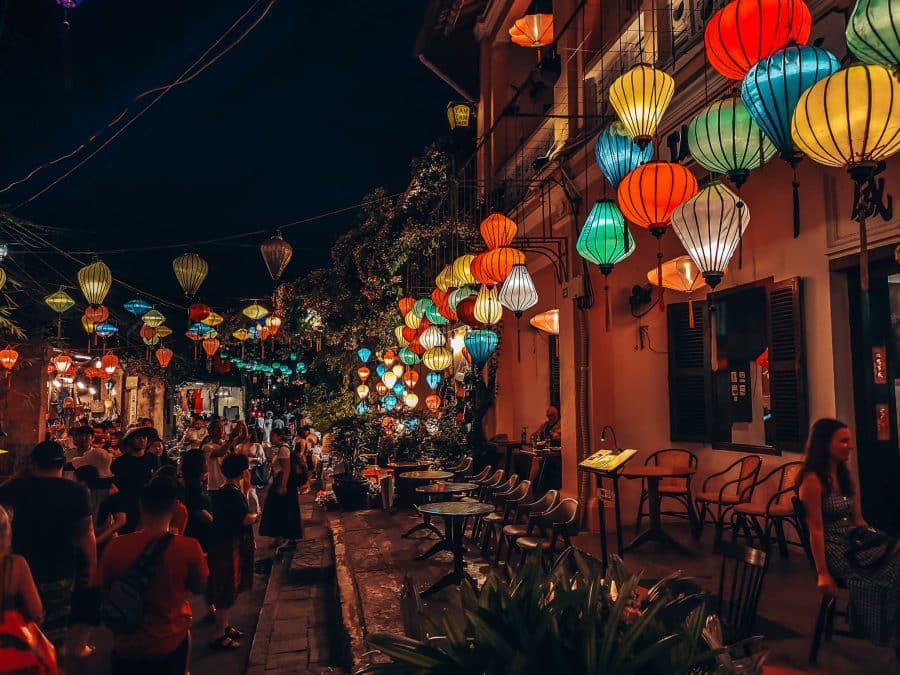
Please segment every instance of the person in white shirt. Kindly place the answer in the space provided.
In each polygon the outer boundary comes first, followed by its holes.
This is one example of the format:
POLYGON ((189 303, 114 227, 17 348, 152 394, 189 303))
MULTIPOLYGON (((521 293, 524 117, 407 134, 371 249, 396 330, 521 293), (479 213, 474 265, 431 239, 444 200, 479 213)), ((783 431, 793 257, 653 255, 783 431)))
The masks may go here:
POLYGON ((231 445, 224 440, 224 430, 221 421, 216 420, 210 423, 208 435, 200 448, 204 454, 208 475, 207 485, 209 491, 217 490, 225 484, 226 480, 221 470, 221 460, 231 449, 231 445))
POLYGON ((193 418, 190 428, 185 433, 181 444, 189 449, 199 449, 208 435, 208 431, 202 419, 199 415, 193 418))

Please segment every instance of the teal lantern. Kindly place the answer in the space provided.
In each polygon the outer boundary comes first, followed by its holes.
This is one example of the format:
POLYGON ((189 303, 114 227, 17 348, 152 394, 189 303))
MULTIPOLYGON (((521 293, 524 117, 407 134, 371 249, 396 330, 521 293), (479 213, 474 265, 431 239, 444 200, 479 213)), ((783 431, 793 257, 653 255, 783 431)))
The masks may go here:
POLYGON ((369 409, 367 405, 365 403, 361 402, 356 406, 357 413, 361 415, 362 415, 367 413, 369 409))
POLYGON ((392 394, 388 394, 381 398, 382 407, 387 411, 392 411, 396 407, 398 400, 396 396, 392 394))
POLYGON ((307 371, 307 365, 303 362, 302 361, 297 363, 295 369, 298 374, 305 374, 307 371))
POLYGON ((364 363, 368 362, 368 361, 371 356, 372 352, 369 348, 362 347, 357 350, 357 355, 361 362, 364 363))
POLYGON ((102 338, 106 338, 110 337, 118 332, 117 327, 110 323, 105 322, 95 326, 94 332, 102 338))
POLYGON ((450 322, 447 318, 440 314, 436 305, 433 304, 425 309, 425 317, 434 325, 440 326, 442 325, 446 325, 450 322))
POLYGON ((628 135, 621 122, 616 121, 602 131, 597 138, 594 149, 596 161, 601 171, 614 188, 617 188, 624 176, 639 166, 649 161, 653 155, 653 148, 652 143, 648 143, 643 149, 628 135))
POLYGON ((193 332, 200 336, 204 336, 214 330, 212 326, 198 322, 191 325, 188 329, 189 332, 193 332))
POLYGON ((379 364, 376 368, 376 373, 380 379, 387 372, 387 368, 388 367, 383 364, 379 364))
POLYGON ((692 120, 688 128, 688 144, 691 155, 699 165, 712 172, 726 175, 738 188, 745 182, 751 170, 758 168, 774 156, 776 149, 750 115, 744 103, 737 97, 729 97, 709 105, 692 120))
POLYGON ((442 380, 442 376, 438 372, 430 371, 426 376, 426 382, 429 387, 432 391, 436 389, 442 380))
POLYGON ((398 382, 391 388, 396 396, 401 397, 406 393, 405 387, 402 383, 398 382))
POLYGON ((296 353, 290 353, 289 357, 291 361, 297 361, 298 357, 298 354, 296 353))
POLYGON ((497 334, 491 330, 481 329, 471 330, 466 334, 464 341, 467 349, 474 365, 479 369, 483 367, 494 352, 498 344, 499 340, 497 334))
POLYGON ((421 298, 415 302, 411 311, 414 315, 420 319, 424 317, 429 308, 434 308, 435 306, 433 301, 429 298, 421 298))
POLYGON ((900 67, 900 3, 896 0, 858 0, 846 26, 846 38, 849 50, 864 64, 881 65, 896 70, 900 67))
POLYGON ((273 369, 280 369, 282 364, 280 362, 276 361, 273 361, 271 365, 273 369))
POLYGON ((407 365, 412 366, 417 364, 421 361, 421 357, 419 356, 408 347, 400 348, 399 357, 402 362, 407 365))
POLYGON ((142 299, 136 299, 125 303, 124 308, 130 313, 138 317, 141 317, 149 311, 152 307, 148 302, 142 299))

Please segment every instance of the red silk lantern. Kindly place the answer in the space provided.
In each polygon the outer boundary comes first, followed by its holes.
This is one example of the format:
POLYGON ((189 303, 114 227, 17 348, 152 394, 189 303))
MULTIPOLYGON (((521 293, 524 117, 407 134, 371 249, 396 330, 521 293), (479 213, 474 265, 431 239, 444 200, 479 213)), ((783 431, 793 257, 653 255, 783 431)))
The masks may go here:
POLYGON ((188 315, 191 322, 194 323, 201 322, 208 317, 209 317, 212 311, 209 306, 201 303, 194 303, 188 307, 188 315))
POLYGON ((489 249, 493 249, 507 246, 512 242, 516 235, 517 231, 517 227, 516 223, 501 213, 494 212, 487 216, 480 224, 480 230, 482 237, 489 249))
POLYGON ((375 386, 376 392, 379 396, 383 396, 387 394, 388 390, 387 386, 383 382, 379 380, 375 386))
POLYGON ((422 356, 426 351, 419 341, 418 337, 416 337, 409 342, 408 348, 414 353, 418 356, 422 356))
POLYGON ((0 364, 8 371, 14 367, 19 357, 19 353, 14 349, 8 346, 5 350, 0 351, 0 364))
POLYGON ((447 293, 436 287, 431 293, 431 297, 432 301, 439 310, 441 304, 447 301, 447 293))
POLYGON ((471 296, 461 301, 457 306, 456 312, 460 321, 470 326, 480 325, 480 322, 476 319, 474 314, 475 300, 475 296, 471 296))
POLYGON ((521 264, 525 264, 525 256, 523 252, 517 249, 506 247, 500 247, 491 250, 485 253, 480 267, 483 274, 490 279, 490 284, 502 284, 509 275, 514 265, 521 264))
POLYGON ((165 347, 161 347, 155 351, 155 356, 159 364, 163 369, 167 368, 173 357, 174 353, 172 350, 165 347))
POLYGON ((392 349, 387 349, 383 354, 382 360, 385 365, 389 366, 395 361, 397 356, 396 352, 392 349))
POLYGON ((96 306, 88 306, 84 312, 84 316, 88 321, 96 326, 106 321, 109 316, 109 309, 103 305, 98 305, 96 306))
MULTIPOLYGON (((493 282, 484 267, 488 251, 474 256, 470 264, 470 269, 472 277, 480 284, 493 285, 493 282)), ((459 313, 459 309, 457 306, 457 314, 459 313)))
POLYGON ((51 359, 50 362, 54 368, 57 374, 62 375, 66 374, 69 371, 73 364, 72 358, 65 354, 59 354, 51 359))
POLYGON ((675 209, 698 192, 698 182, 690 170, 678 164, 660 161, 653 161, 638 167, 625 176, 619 186, 617 194, 619 207, 627 219, 639 226, 649 230, 656 237, 662 237, 669 225, 671 216, 675 209))
POLYGON ((418 382, 420 377, 418 372, 413 370, 407 370, 403 376, 403 382, 409 389, 413 389, 418 382))
POLYGON ((139 332, 141 338, 145 340, 152 340, 157 334, 157 329, 150 326, 146 324, 143 324, 139 332))
POLYGON ((272 314, 267 317, 265 321, 265 325, 269 330, 272 336, 276 335, 280 329, 284 321, 279 317, 273 314, 272 314))
POLYGON ((216 354, 219 349, 221 342, 216 338, 209 338, 203 340, 201 344, 202 347, 207 356, 211 357, 216 354))
POLYGON ((803 45, 809 41, 812 23, 811 11, 804 0, 732 0, 713 15, 706 27, 704 39, 708 61, 719 73, 731 80, 742 80, 751 66, 792 42, 803 45))
POLYGON ((469 366, 472 366, 473 364, 472 358, 470 353, 467 348, 463 348, 461 352, 462 355, 465 360, 469 366))
POLYGON ((435 394, 430 394, 425 400, 426 407, 431 411, 435 411, 440 408, 441 403, 441 397, 435 394))
POLYGON ((408 296, 404 296, 398 300, 398 306, 402 316, 406 316, 412 309, 416 302, 415 298, 408 296))
POLYGON ((113 374, 120 363, 119 358, 114 354, 105 354, 101 359, 101 364, 104 371, 109 375, 113 374))
POLYGON ((232 371, 232 365, 230 361, 227 361, 217 357, 213 358, 213 368, 217 374, 221 375, 225 375, 232 371))
POLYGON ((369 378, 371 374, 371 370, 365 366, 361 366, 357 371, 358 376, 361 381, 364 382, 369 378))
POLYGON ((417 330, 406 326, 402 327, 402 335, 404 339, 408 343, 412 342, 417 336, 417 330))
POLYGON ((268 326, 262 326, 258 328, 258 334, 261 341, 264 341, 270 338, 272 335, 271 331, 268 326))
POLYGON ((106 379, 106 373, 101 368, 91 367, 93 366, 84 368, 84 376, 90 379, 106 379))

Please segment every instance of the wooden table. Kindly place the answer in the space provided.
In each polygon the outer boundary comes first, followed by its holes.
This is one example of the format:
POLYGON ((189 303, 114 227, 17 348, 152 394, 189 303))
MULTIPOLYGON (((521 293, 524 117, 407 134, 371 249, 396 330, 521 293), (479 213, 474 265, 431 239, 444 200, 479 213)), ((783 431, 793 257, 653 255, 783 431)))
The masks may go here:
POLYGON ((403 473, 413 471, 428 470, 431 466, 431 461, 398 461, 388 463, 385 467, 395 471, 395 474, 399 476, 403 473))
MULTIPOLYGON (((451 479, 455 475, 451 472, 443 471, 426 470, 422 471, 409 471, 398 476, 411 486, 413 482, 432 482, 451 479)), ((432 531, 439 536, 444 536, 441 532, 431 524, 429 516, 423 515, 424 520, 401 535, 402 537, 407 538, 417 531, 426 530, 432 531)), ((428 486, 420 486, 413 489, 405 489, 403 493, 413 495, 413 492, 419 492, 419 488, 428 486)))
POLYGON ((494 506, 477 502, 443 502, 422 505, 418 508, 421 513, 444 518, 445 524, 445 537, 434 545, 428 552, 416 557, 420 560, 429 557, 438 551, 449 550, 454 554, 453 571, 420 593, 421 597, 426 597, 450 585, 459 585, 463 579, 468 579, 475 589, 478 585, 465 569, 463 538, 463 525, 466 519, 472 517, 478 518, 493 512, 494 506))
POLYGON ((401 483, 400 478, 404 477, 407 473, 431 469, 431 461, 395 461, 387 464, 386 468, 393 470, 396 478, 397 492, 398 502, 406 506, 410 506, 413 502, 412 482, 401 483))
POLYGON ((648 529, 636 536, 634 540, 626 546, 625 551, 652 540, 656 541, 661 549, 666 545, 685 551, 686 549, 663 530, 661 523, 659 483, 664 478, 687 478, 696 472, 696 468, 682 467, 650 466, 638 466, 624 471, 622 475, 629 479, 646 479, 650 512, 650 525, 648 529))
MULTIPOLYGON (((414 488, 416 494, 424 495, 428 502, 448 501, 452 496, 476 490, 480 487, 474 483, 436 482, 414 488)), ((430 515, 422 513, 423 523, 416 525, 401 536, 408 537, 415 532, 425 530, 432 532, 443 538, 445 534, 432 524, 430 515)))

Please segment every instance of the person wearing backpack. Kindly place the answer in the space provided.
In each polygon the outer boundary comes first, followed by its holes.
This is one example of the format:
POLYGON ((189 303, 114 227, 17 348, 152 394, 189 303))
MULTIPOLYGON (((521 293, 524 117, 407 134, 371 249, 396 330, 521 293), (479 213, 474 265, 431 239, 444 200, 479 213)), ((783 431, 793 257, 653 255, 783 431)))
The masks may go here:
POLYGON ((99 574, 104 597, 101 607, 101 619, 114 635, 114 640, 111 671, 113 675, 183 675, 187 670, 192 617, 189 593, 201 594, 205 591, 209 573, 202 549, 195 539, 171 533, 170 526, 178 495, 176 487, 166 476, 152 479, 144 490, 140 500, 141 530, 114 538, 107 546, 100 563, 99 574))

